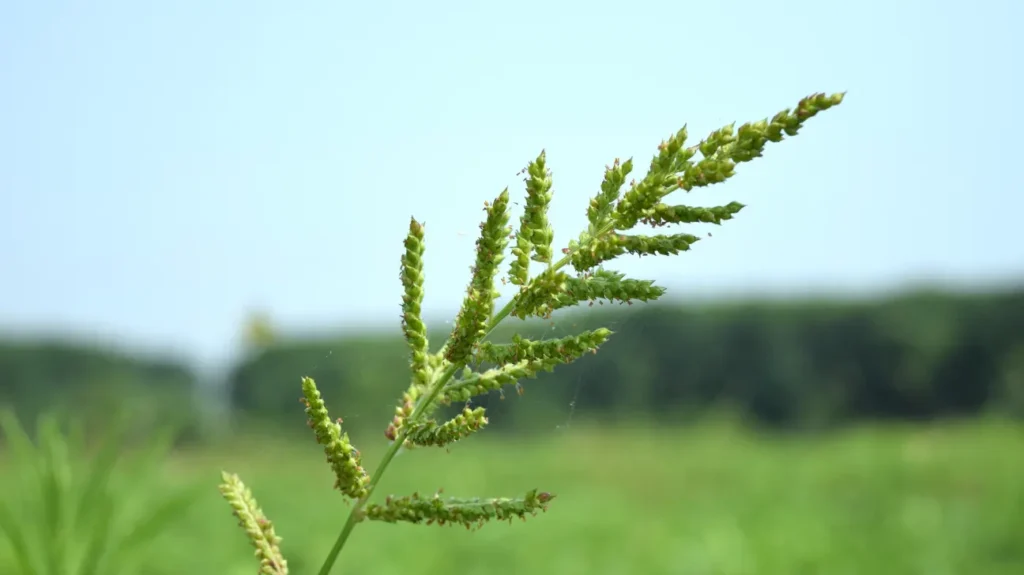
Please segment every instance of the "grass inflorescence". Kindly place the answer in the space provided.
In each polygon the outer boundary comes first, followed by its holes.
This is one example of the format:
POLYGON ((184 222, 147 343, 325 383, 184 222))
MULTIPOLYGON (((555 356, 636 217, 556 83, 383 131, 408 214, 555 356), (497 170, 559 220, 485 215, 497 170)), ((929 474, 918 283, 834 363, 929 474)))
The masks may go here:
MULTIPOLYGON (((556 340, 535 341, 516 335, 510 343, 494 343, 486 339, 506 318, 549 318, 554 311, 596 301, 643 302, 657 300, 666 290, 650 281, 633 279, 603 266, 623 255, 675 255, 691 249, 700 238, 688 233, 630 234, 640 223, 652 227, 692 223, 718 224, 732 219, 745 207, 737 202, 711 207, 666 204, 665 198, 679 189, 686 192, 726 181, 733 176, 737 165, 761 156, 767 144, 795 135, 807 119, 842 102, 844 95, 819 93, 801 99, 794 110, 786 109, 771 118, 716 130, 696 144, 687 146, 686 126, 661 143, 643 179, 627 181, 633 169, 632 159, 607 166, 600 190, 587 205, 588 226, 557 255, 552 245, 554 234, 547 215, 554 186, 544 151, 526 167, 526 205, 516 230, 510 224, 508 188, 485 205, 472 275, 449 338, 437 353, 431 353, 421 310, 424 291, 425 228, 412 217, 401 260, 402 302, 402 330, 409 349, 410 382, 383 434, 391 443, 371 475, 362 465, 360 454, 342 428, 342 420, 332 420, 312 377, 300 379, 309 424, 335 476, 335 487, 352 503, 349 515, 318 573, 328 575, 355 526, 364 521, 480 525, 489 521, 522 518, 546 510, 554 495, 534 489, 519 498, 467 499, 417 495, 387 497, 383 503, 370 503, 376 486, 400 448, 445 447, 485 428, 488 421, 484 407, 470 408, 471 398, 511 386, 594 352, 614 334, 605 327, 556 340), (518 286, 518 292, 500 310, 496 310, 498 281, 518 286), (438 421, 438 407, 465 402, 465 408, 451 419, 438 421), (501 278, 499 269, 513 240, 507 276, 501 278), (531 276, 532 263, 539 264, 540 270, 531 276)), ((263 573, 281 575, 288 573, 279 538, 248 489, 237 476, 225 472, 221 488, 254 547, 263 573)))

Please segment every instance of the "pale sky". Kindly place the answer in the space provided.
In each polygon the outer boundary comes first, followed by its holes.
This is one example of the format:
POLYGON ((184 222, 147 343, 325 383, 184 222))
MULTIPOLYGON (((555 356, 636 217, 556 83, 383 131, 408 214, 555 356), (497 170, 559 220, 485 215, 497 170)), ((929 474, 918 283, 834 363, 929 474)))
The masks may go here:
POLYGON ((142 347, 174 350, 205 362, 226 359, 237 349, 240 324, 249 309, 265 309, 287 332, 379 323, 398 334, 399 258, 410 215, 426 222, 427 315, 441 322, 456 312, 468 275, 482 204, 507 186, 518 201, 524 188, 516 173, 544 147, 554 176, 553 223, 559 248, 584 226, 586 201, 597 191, 605 164, 632 155, 642 176, 659 141, 687 123, 694 142, 722 124, 768 117, 813 92, 849 91, 844 104, 816 118, 794 139, 770 146, 764 157, 742 166, 730 182, 671 199, 705 206, 739 200, 749 207, 686 254, 672 259, 626 260, 616 269, 664 284, 676 296, 884 290, 914 282, 982 286, 1024 279, 1021 84, 1023 3, 1016 1, 636 1, 396 2, 135 1, 49 2, 0 1, 0 331, 65 331, 142 347))

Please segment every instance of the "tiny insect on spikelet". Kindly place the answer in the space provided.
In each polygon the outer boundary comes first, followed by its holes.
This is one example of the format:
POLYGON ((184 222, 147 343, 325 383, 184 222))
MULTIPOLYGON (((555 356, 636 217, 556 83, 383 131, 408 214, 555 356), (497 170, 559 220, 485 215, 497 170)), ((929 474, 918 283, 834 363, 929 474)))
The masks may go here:
MULTIPOLYGON (((717 129, 695 145, 687 146, 686 126, 660 144, 644 178, 626 183, 634 167, 631 159, 607 166, 599 192, 588 202, 586 229, 568 243, 557 262, 552 245, 554 236, 547 214, 554 184, 544 151, 525 168, 526 200, 517 231, 509 223, 509 193, 506 189, 485 205, 471 278, 449 338, 437 353, 430 353, 421 308, 424 292, 424 225, 412 217, 401 258, 402 330, 409 350, 410 382, 383 434, 391 443, 371 477, 362 466, 360 455, 337 420, 332 421, 313 379, 306 377, 300 381, 309 424, 326 455, 337 489, 355 504, 318 573, 328 575, 354 527, 362 520, 476 526, 493 520, 522 519, 545 510, 555 495, 533 489, 520 498, 463 499, 435 496, 388 496, 382 503, 369 502, 382 475, 400 448, 445 447, 486 428, 486 409, 465 407, 459 414, 443 422, 435 417, 439 406, 468 402, 474 397, 511 386, 594 352, 614 334, 605 327, 558 339, 535 341, 516 335, 506 344, 486 340, 496 327, 507 318, 549 318, 555 310, 597 301, 656 301, 666 290, 650 281, 633 279, 603 266, 623 255, 675 255, 688 250, 701 238, 687 233, 657 234, 629 233, 640 224, 656 228, 672 224, 707 223, 719 225, 734 218, 745 206, 735 201, 714 208, 667 204, 663 200, 675 190, 691 191, 726 181, 733 176, 737 165, 761 156, 767 143, 796 135, 806 120, 842 102, 844 94, 816 94, 801 99, 794 110, 786 109, 769 119, 717 129), (520 289, 502 309, 495 311, 499 270, 510 241, 514 239, 506 281, 520 289), (541 269, 531 277, 530 263, 541 263, 541 269), (477 366, 486 363, 496 366, 482 371, 477 366)), ((262 573, 286 573, 278 537, 239 478, 225 473, 222 489, 257 551, 262 573)))

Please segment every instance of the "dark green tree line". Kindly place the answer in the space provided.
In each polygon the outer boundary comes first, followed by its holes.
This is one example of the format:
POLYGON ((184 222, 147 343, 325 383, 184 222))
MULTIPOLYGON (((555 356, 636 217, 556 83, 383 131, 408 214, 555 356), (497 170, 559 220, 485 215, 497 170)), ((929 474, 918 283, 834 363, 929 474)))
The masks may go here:
MULTIPOLYGON (((546 410, 563 418, 568 407, 608 419, 645 413, 673 420, 710 408, 729 407, 764 425, 788 427, 817 427, 863 419, 920 419, 976 414, 988 409, 1021 414, 1024 383, 1024 291, 971 295, 920 293, 881 300, 854 302, 737 303, 702 306, 662 305, 634 309, 614 307, 556 318, 556 322, 571 322, 580 329, 609 324, 618 327, 601 354, 523 382, 524 398, 502 402, 496 395, 486 399, 493 426, 511 425, 519 418, 530 418, 546 410)), ((374 420, 389 409, 387 399, 407 384, 402 342, 396 337, 368 340, 285 342, 250 358, 236 369, 228 382, 235 407, 259 417, 293 417, 297 409, 296 373, 308 373, 321 383, 326 399, 345 397, 347 404, 334 407, 339 413, 374 420)), ((547 323, 536 322, 531 338, 550 328, 547 323)))
MULTIPOLYGON (((564 422, 571 412, 608 421, 640 415, 666 421, 684 421, 709 409, 727 408, 762 424, 783 427, 818 427, 865 419, 926 419, 994 411, 1024 417, 1024 289, 988 294, 919 293, 868 301, 795 301, 779 303, 724 303, 695 306, 668 304, 638 307, 596 306, 581 313, 556 314, 553 322, 529 322, 524 335, 536 339, 610 324, 615 333, 600 354, 522 382, 523 395, 483 397, 495 428, 531 429, 539 421, 564 422)), ((0 340, 0 405, 14 406, 26 421, 48 408, 65 409, 100 423, 116 411, 130 410, 156 423, 199 428, 198 378, 184 361, 148 358, 69 342, 0 340)), ((408 385, 407 352, 397 327, 394 334, 311 340, 275 339, 263 347, 257 347, 232 368, 225 383, 231 407, 242 422, 286 423, 301 415, 297 373, 317 379, 330 407, 357 428, 361 420, 378 421, 392 413, 394 395, 408 385)), ((504 341, 510 333, 498 329, 496 341, 504 341)))

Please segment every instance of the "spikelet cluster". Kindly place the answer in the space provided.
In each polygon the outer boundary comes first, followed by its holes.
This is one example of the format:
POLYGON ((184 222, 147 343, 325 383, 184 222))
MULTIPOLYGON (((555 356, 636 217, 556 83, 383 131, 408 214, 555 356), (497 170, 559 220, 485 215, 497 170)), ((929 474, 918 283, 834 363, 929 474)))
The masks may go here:
POLYGON ((402 314, 402 328, 410 353, 410 366, 414 383, 422 389, 429 383, 428 364, 428 350, 429 346, 425 325, 422 320, 421 307, 424 294, 423 255, 425 250, 423 225, 413 218, 410 222, 409 231, 404 244, 406 249, 401 261, 401 272, 400 276, 403 287, 402 314))
POLYGON ((511 250, 514 259, 510 262, 509 280, 515 285, 524 285, 528 280, 530 262, 534 261, 551 265, 553 258, 552 242, 554 234, 547 217, 547 212, 551 198, 552 179, 551 173, 546 166, 546 154, 543 150, 538 157, 526 167, 528 175, 525 179, 527 193, 524 211, 516 238, 516 245, 511 250))
POLYGON ((421 423, 416 423, 407 430, 406 435, 407 445, 444 447, 456 442, 479 430, 488 423, 484 407, 473 409, 465 407, 462 412, 450 420, 442 424, 438 424, 435 420, 429 419, 421 423))
POLYGON ((367 485, 370 479, 361 464, 360 453, 352 444, 347 433, 342 432, 340 418, 336 421, 332 421, 314 380, 305 376, 302 380, 303 401, 306 406, 307 424, 314 431, 317 442, 322 446, 328 462, 335 476, 335 487, 350 498, 357 499, 364 497, 367 493, 367 485))
POLYGON ((476 262, 472 269, 472 277, 461 310, 456 319, 451 335, 445 348, 444 358, 451 363, 463 362, 469 358, 476 343, 486 335, 494 308, 494 300, 499 294, 494 284, 498 273, 498 267, 504 258, 504 252, 511 229, 507 224, 509 219, 508 212, 509 195, 507 188, 491 203, 484 204, 487 217, 481 227, 481 234, 476 244, 476 262))
POLYGON ((288 575, 288 565, 280 550, 281 538, 276 535, 272 522, 266 517, 248 487, 234 474, 222 472, 222 482, 219 487, 222 496, 226 499, 253 547, 260 566, 258 573, 262 575, 288 575))
POLYGON ((547 505, 555 496, 548 493, 532 490, 521 498, 461 499, 457 498, 442 499, 439 492, 427 498, 415 493, 411 496, 393 497, 389 496, 383 504, 370 504, 365 512, 368 519, 394 523, 399 522, 435 524, 440 525, 463 525, 468 529, 475 526, 479 527, 491 520, 511 520, 515 518, 525 519, 529 515, 535 515, 541 511, 546 511, 547 505))

